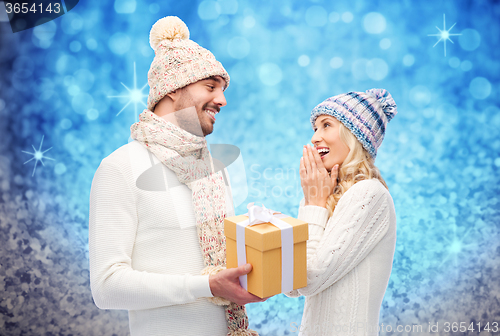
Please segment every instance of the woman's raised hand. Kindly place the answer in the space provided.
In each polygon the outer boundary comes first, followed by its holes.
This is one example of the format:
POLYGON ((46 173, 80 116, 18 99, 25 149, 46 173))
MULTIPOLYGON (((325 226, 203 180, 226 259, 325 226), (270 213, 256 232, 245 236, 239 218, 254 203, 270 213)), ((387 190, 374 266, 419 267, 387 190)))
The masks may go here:
POLYGON ((305 201, 305 205, 314 205, 324 207, 326 208, 326 203, 328 198, 333 192, 337 184, 338 168, 338 164, 333 167, 330 174, 326 169, 316 148, 306 145, 303 150, 303 156, 300 162, 300 171, 301 185, 303 190, 305 201))

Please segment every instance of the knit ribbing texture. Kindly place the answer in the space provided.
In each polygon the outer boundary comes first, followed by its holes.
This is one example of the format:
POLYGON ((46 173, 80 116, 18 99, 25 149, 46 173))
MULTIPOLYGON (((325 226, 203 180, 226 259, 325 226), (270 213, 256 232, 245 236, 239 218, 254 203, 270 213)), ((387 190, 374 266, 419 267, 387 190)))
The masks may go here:
POLYGON ((300 206, 298 218, 309 223, 309 237, 307 249, 308 269, 308 286, 285 294, 292 297, 306 296, 300 336, 348 336, 367 336, 377 335, 378 316, 391 271, 396 237, 396 218, 392 199, 387 189, 376 179, 359 181, 346 191, 339 201, 332 216, 328 218, 328 209, 315 206, 300 206))

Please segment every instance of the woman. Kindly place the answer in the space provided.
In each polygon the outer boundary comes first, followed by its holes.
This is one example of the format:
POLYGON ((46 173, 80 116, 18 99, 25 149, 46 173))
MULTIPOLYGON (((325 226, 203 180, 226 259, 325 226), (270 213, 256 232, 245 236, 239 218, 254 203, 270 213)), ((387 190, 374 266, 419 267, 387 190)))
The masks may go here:
POLYGON ((300 205, 298 218, 309 223, 308 260, 308 286, 286 294, 293 297, 302 295, 306 297, 299 335, 377 335, 379 311, 391 271, 396 239, 396 218, 393 202, 385 182, 374 164, 377 151, 383 139, 387 124, 397 112, 396 105, 390 94, 384 89, 373 89, 365 92, 351 92, 329 98, 314 108, 310 117, 314 132, 311 142, 315 147, 305 146, 300 164, 300 174, 304 197, 300 205))

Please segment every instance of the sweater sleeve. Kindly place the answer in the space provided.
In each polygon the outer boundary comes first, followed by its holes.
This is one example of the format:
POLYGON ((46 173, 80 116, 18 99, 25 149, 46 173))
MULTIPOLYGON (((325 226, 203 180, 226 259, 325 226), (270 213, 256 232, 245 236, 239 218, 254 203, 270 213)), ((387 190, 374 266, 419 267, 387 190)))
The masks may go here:
MULTIPOLYGON (((308 232, 309 238, 307 242, 307 254, 308 258, 314 254, 321 239, 323 235, 328 218, 328 210, 325 208, 311 205, 305 206, 305 201, 306 200, 302 199, 299 208, 298 219, 308 222, 308 232)), ((294 290, 285 294, 286 296, 291 297, 298 297, 302 295, 298 290, 294 290)), ((308 263, 309 266, 309 260, 308 263)))
POLYGON ((132 254, 134 246, 138 223, 135 198, 132 187, 120 168, 104 159, 98 169, 92 183, 90 199, 89 240, 90 276, 92 293, 96 306, 102 309, 116 309, 135 310, 156 308, 166 306, 193 302, 200 297, 212 297, 209 285, 208 275, 197 275, 183 274, 175 275, 163 274, 134 270, 132 266, 132 254))
POLYGON ((307 206, 299 208, 299 219, 309 222, 310 237, 307 250, 308 278, 308 285, 298 290, 298 294, 309 296, 317 294, 324 290, 342 278, 362 261, 385 235, 389 226, 390 212, 389 207, 390 195, 383 185, 377 180, 367 180, 356 183, 340 199, 332 216, 327 220, 329 212, 325 208, 313 206, 307 206))

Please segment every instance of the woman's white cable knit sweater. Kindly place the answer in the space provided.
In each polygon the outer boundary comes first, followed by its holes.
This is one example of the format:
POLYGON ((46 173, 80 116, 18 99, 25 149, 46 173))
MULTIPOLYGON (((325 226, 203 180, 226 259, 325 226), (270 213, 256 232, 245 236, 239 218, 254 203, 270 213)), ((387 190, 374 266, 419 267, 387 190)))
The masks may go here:
POLYGON ((328 209, 316 206, 304 206, 301 201, 298 218, 309 223, 309 238, 307 250, 308 266, 308 286, 286 294, 293 297, 302 295, 306 297, 302 322, 294 325, 301 335, 321 336, 332 335, 377 335, 378 320, 381 303, 386 289, 391 271, 396 239, 396 217, 392 198, 387 189, 376 179, 359 181, 341 197, 332 216, 328 219, 328 209))

